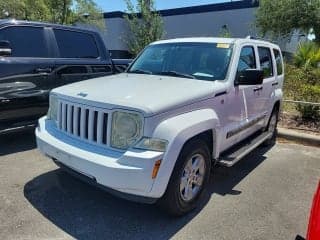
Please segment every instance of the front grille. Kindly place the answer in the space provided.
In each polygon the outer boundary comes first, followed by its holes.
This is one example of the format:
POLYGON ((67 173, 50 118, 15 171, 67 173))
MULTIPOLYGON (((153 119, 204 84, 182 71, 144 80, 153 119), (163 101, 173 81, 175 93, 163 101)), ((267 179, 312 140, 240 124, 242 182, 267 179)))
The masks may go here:
POLYGON ((90 107, 85 105, 77 104, 65 101, 59 101, 58 114, 58 128, 62 131, 79 138, 95 143, 105 145, 107 144, 108 134, 108 112, 104 111, 100 109, 90 107))

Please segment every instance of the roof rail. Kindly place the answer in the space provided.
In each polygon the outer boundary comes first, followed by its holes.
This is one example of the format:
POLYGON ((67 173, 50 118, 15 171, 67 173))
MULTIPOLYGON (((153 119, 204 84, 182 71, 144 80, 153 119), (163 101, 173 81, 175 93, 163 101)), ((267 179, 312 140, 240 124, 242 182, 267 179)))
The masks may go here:
POLYGON ((262 39, 264 38, 253 36, 249 35, 245 38, 247 39, 260 40, 264 40, 266 39, 262 39))
POLYGON ((251 36, 249 35, 245 38, 247 39, 258 40, 267 41, 272 43, 276 43, 277 42, 271 39, 266 39, 266 38, 251 36))

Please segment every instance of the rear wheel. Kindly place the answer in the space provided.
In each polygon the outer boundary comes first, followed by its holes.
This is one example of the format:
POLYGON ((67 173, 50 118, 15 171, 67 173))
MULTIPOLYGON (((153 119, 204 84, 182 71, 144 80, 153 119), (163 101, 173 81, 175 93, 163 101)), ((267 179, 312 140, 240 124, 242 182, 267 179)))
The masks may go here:
POLYGON ((272 113, 270 117, 266 131, 272 135, 263 143, 263 146, 271 146, 275 144, 276 140, 277 132, 277 128, 278 118, 279 110, 276 108, 275 108, 272 113))
POLYGON ((191 141, 186 144, 180 154, 175 166, 166 191, 160 202, 160 206, 166 210, 171 215, 180 216, 192 210, 198 206, 206 190, 210 174, 211 164, 211 154, 205 141, 197 139, 191 141))

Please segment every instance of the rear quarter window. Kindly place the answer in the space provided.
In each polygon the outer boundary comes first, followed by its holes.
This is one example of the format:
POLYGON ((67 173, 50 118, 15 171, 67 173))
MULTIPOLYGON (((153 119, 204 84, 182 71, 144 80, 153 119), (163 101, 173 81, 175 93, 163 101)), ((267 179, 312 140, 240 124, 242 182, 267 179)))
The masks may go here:
POLYGON ((56 38, 59 51, 61 58, 99 58, 99 52, 95 40, 94 36, 88 33, 84 33, 75 31, 64 30, 58 29, 54 29, 55 38, 56 38))
POLYGON ((264 78, 272 77, 274 75, 273 70, 273 65, 272 61, 271 52, 269 48, 265 47, 258 47, 259 58, 261 70, 263 70, 264 74, 264 78))
POLYGON ((282 75, 283 73, 283 63, 281 55, 279 50, 275 49, 273 50, 274 54, 276 63, 277 73, 277 75, 282 75))

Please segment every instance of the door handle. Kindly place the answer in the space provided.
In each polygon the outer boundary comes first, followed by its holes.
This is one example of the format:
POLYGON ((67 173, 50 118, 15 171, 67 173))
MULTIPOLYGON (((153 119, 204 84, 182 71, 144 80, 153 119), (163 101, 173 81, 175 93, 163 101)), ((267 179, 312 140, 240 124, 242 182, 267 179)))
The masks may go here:
POLYGON ((34 71, 37 73, 44 74, 48 74, 52 72, 52 69, 50 68, 38 68, 34 71))
POLYGON ((278 85, 278 82, 274 82, 273 81, 272 86, 274 86, 278 85))
POLYGON ((263 90, 263 89, 262 85, 261 87, 257 87, 253 89, 254 92, 258 91, 263 90))

